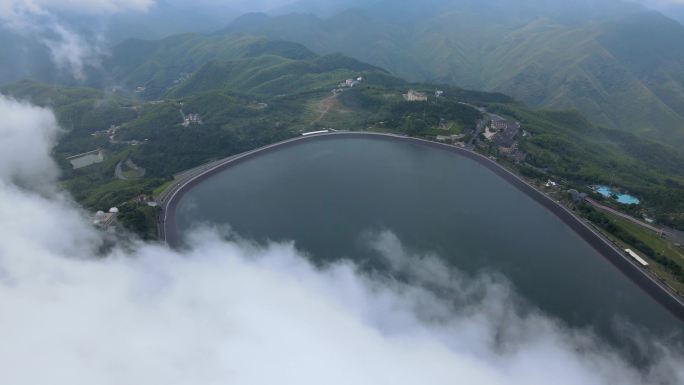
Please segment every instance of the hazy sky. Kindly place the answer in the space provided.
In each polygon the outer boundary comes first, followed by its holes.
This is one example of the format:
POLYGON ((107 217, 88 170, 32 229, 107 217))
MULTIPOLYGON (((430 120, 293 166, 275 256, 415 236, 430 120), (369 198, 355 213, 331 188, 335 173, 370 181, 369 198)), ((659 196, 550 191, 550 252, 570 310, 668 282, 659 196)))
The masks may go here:
MULTIPOLYGON (((158 2, 163 3, 198 6, 217 5, 222 5, 245 10, 265 10, 297 2, 297 0, 3 0, 0 4, 0 9, 13 7, 38 8, 83 13, 107 13, 127 11, 144 11, 158 2)), ((633 0, 633 1, 651 6, 676 5, 684 5, 684 0, 633 0)), ((322 3, 341 3, 345 0, 318 0, 322 3)))
MULTIPOLYGON (((225 384, 376 385, 430 384, 517 385, 563 385, 672 385, 684 383, 683 359, 661 344, 651 347, 655 365, 643 373, 629 367, 617 354, 608 350, 587 331, 572 330, 542 314, 515 308, 515 290, 499 276, 468 277, 444 265, 437 255, 409 255, 391 232, 379 233, 367 240, 391 266, 391 273, 412 278, 409 286, 384 275, 361 273, 354 264, 342 262, 322 269, 314 267, 291 243, 257 246, 245 240, 223 241, 216 230, 197 230, 187 251, 177 252, 159 245, 134 242, 103 255, 95 254, 103 239, 80 209, 56 187, 57 169, 49 154, 59 130, 53 112, 0 96, 0 291, 0 358, 3 383, 15 385, 225 384), (441 298, 424 288, 427 283, 440 290, 441 298)), ((637 333, 629 334, 640 344, 652 344, 637 333)))
POLYGON ((636 1, 647 5, 661 6, 662 5, 684 5, 684 0, 638 0, 636 1))

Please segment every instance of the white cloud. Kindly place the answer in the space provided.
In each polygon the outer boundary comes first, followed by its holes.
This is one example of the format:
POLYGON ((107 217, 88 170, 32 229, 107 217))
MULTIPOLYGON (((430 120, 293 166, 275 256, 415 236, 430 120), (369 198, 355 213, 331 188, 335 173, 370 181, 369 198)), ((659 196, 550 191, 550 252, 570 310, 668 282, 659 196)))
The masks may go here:
POLYGON ((0 115, 3 121, 0 125, 0 153, 2 157, 0 164, 0 181, 18 182, 33 186, 53 183, 57 170, 50 156, 49 150, 53 143, 59 131, 55 117, 50 111, 22 103, 1 96, 0 101, 0 115))
POLYGON ((3 0, 0 10, 13 10, 18 13, 27 10, 32 12, 41 11, 61 11, 78 14, 107 14, 126 11, 145 11, 155 4, 155 0, 3 0))
POLYGON ((58 68, 72 75, 78 79, 84 79, 84 68, 89 65, 98 65, 102 53, 102 42, 99 36, 85 36, 77 32, 61 21, 56 15, 60 13, 71 15, 89 16, 104 15, 128 11, 145 11, 154 4, 154 0, 1 0, 0 5, 0 25, 16 33, 40 42, 48 48, 51 58, 58 68))
POLYGON ((83 80, 85 76, 84 72, 86 65, 97 65, 103 52, 98 38, 87 40, 81 35, 71 30, 67 27, 57 22, 52 22, 49 28, 52 32, 47 36, 42 39, 49 49, 52 60, 60 68, 67 71, 79 80, 83 80))
POLYGON ((650 372, 644 374, 627 366, 617 355, 602 348, 590 335, 570 330, 540 314, 518 311, 510 287, 496 276, 471 279, 447 267, 435 256, 412 256, 391 233, 370 234, 368 240, 385 258, 392 269, 410 277, 415 284, 407 285, 384 275, 360 273, 352 263, 340 263, 321 269, 314 267, 290 243, 259 247, 242 240, 224 241, 213 231, 197 231, 185 252, 175 252, 159 245, 139 243, 128 250, 116 249, 101 257, 94 252, 102 241, 65 197, 38 194, 13 180, 49 180, 55 169, 47 154, 58 127, 48 111, 0 97, 0 136, 13 138, 0 156, 0 218, 0 356, 3 384, 226 384, 506 384, 596 384, 676 384, 684 380, 684 369, 673 353, 664 352, 650 372), (424 288, 436 284, 443 296, 424 288))

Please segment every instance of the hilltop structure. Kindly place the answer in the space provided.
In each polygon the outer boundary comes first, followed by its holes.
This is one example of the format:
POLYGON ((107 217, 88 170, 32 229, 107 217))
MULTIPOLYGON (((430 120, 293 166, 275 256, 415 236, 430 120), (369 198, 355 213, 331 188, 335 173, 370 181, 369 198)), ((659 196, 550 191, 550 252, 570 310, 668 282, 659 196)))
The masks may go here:
POLYGON ((184 127, 188 127, 191 125, 202 125, 203 123, 200 115, 195 113, 190 113, 185 116, 184 121, 182 124, 184 127))
POLYGON ((409 90, 407 94, 403 94, 404 99, 407 101, 412 102, 426 102, 428 99, 426 94, 424 93, 418 92, 412 89, 410 90, 409 90))

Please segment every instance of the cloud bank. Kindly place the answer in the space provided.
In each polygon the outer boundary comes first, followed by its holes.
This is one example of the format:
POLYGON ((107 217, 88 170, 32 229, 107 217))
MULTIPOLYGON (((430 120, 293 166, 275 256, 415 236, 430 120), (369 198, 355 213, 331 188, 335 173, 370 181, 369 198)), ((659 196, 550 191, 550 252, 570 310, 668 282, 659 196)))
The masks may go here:
POLYGON ((92 17, 130 11, 145 11, 154 4, 154 0, 1 0, 0 5, 0 27, 29 39, 34 39, 44 45, 48 50, 51 58, 58 69, 80 80, 85 79, 85 68, 90 65, 97 65, 103 53, 104 42, 102 36, 95 34, 86 34, 80 33, 61 20, 58 14, 78 15, 92 17))
POLYGON ((125 250, 117 248, 103 256, 96 252, 103 241, 69 200, 59 193, 36 192, 33 188, 55 177, 55 167, 47 154, 59 129, 49 111, 0 97, 0 137, 11 139, 0 152, 0 307, 0 358, 3 382, 9 384, 266 384, 523 384, 681 384, 684 380, 682 358, 662 347, 654 365, 644 372, 629 367, 618 355, 601 347, 590 334, 570 330, 536 312, 516 309, 515 294, 505 281, 496 277, 469 278, 443 264, 436 255, 410 255, 393 234, 386 232, 370 235, 367 241, 385 258, 392 274, 361 272, 354 264, 342 262, 322 268, 315 267, 291 244, 273 244, 263 247, 235 237, 229 242, 211 230, 199 230, 191 237, 189 249, 179 252, 158 245, 139 243, 125 250))
POLYGON ((100 14, 121 12, 128 11, 145 11, 155 4, 155 0, 4 0, 0 7, 0 11, 6 14, 27 12, 40 13, 56 11, 62 11, 71 13, 86 14, 100 14))

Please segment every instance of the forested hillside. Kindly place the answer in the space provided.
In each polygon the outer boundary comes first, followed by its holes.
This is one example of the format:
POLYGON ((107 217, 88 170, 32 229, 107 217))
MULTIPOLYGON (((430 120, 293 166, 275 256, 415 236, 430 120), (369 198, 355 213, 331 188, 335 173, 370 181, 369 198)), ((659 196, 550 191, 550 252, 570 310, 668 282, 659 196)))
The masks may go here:
POLYGON ((456 84, 467 88, 500 91, 534 106, 555 109, 578 109, 595 123, 665 141, 684 143, 684 70, 682 66, 684 55, 684 26, 660 14, 620 2, 526 2, 524 6, 512 1, 454 2, 432 0, 425 4, 393 4, 389 7, 382 1, 349 9, 324 18, 310 14, 295 13, 272 17, 261 14, 251 14, 238 19, 226 30, 231 33, 240 32, 297 41, 319 53, 340 52, 387 69, 394 74, 411 80, 456 84))

